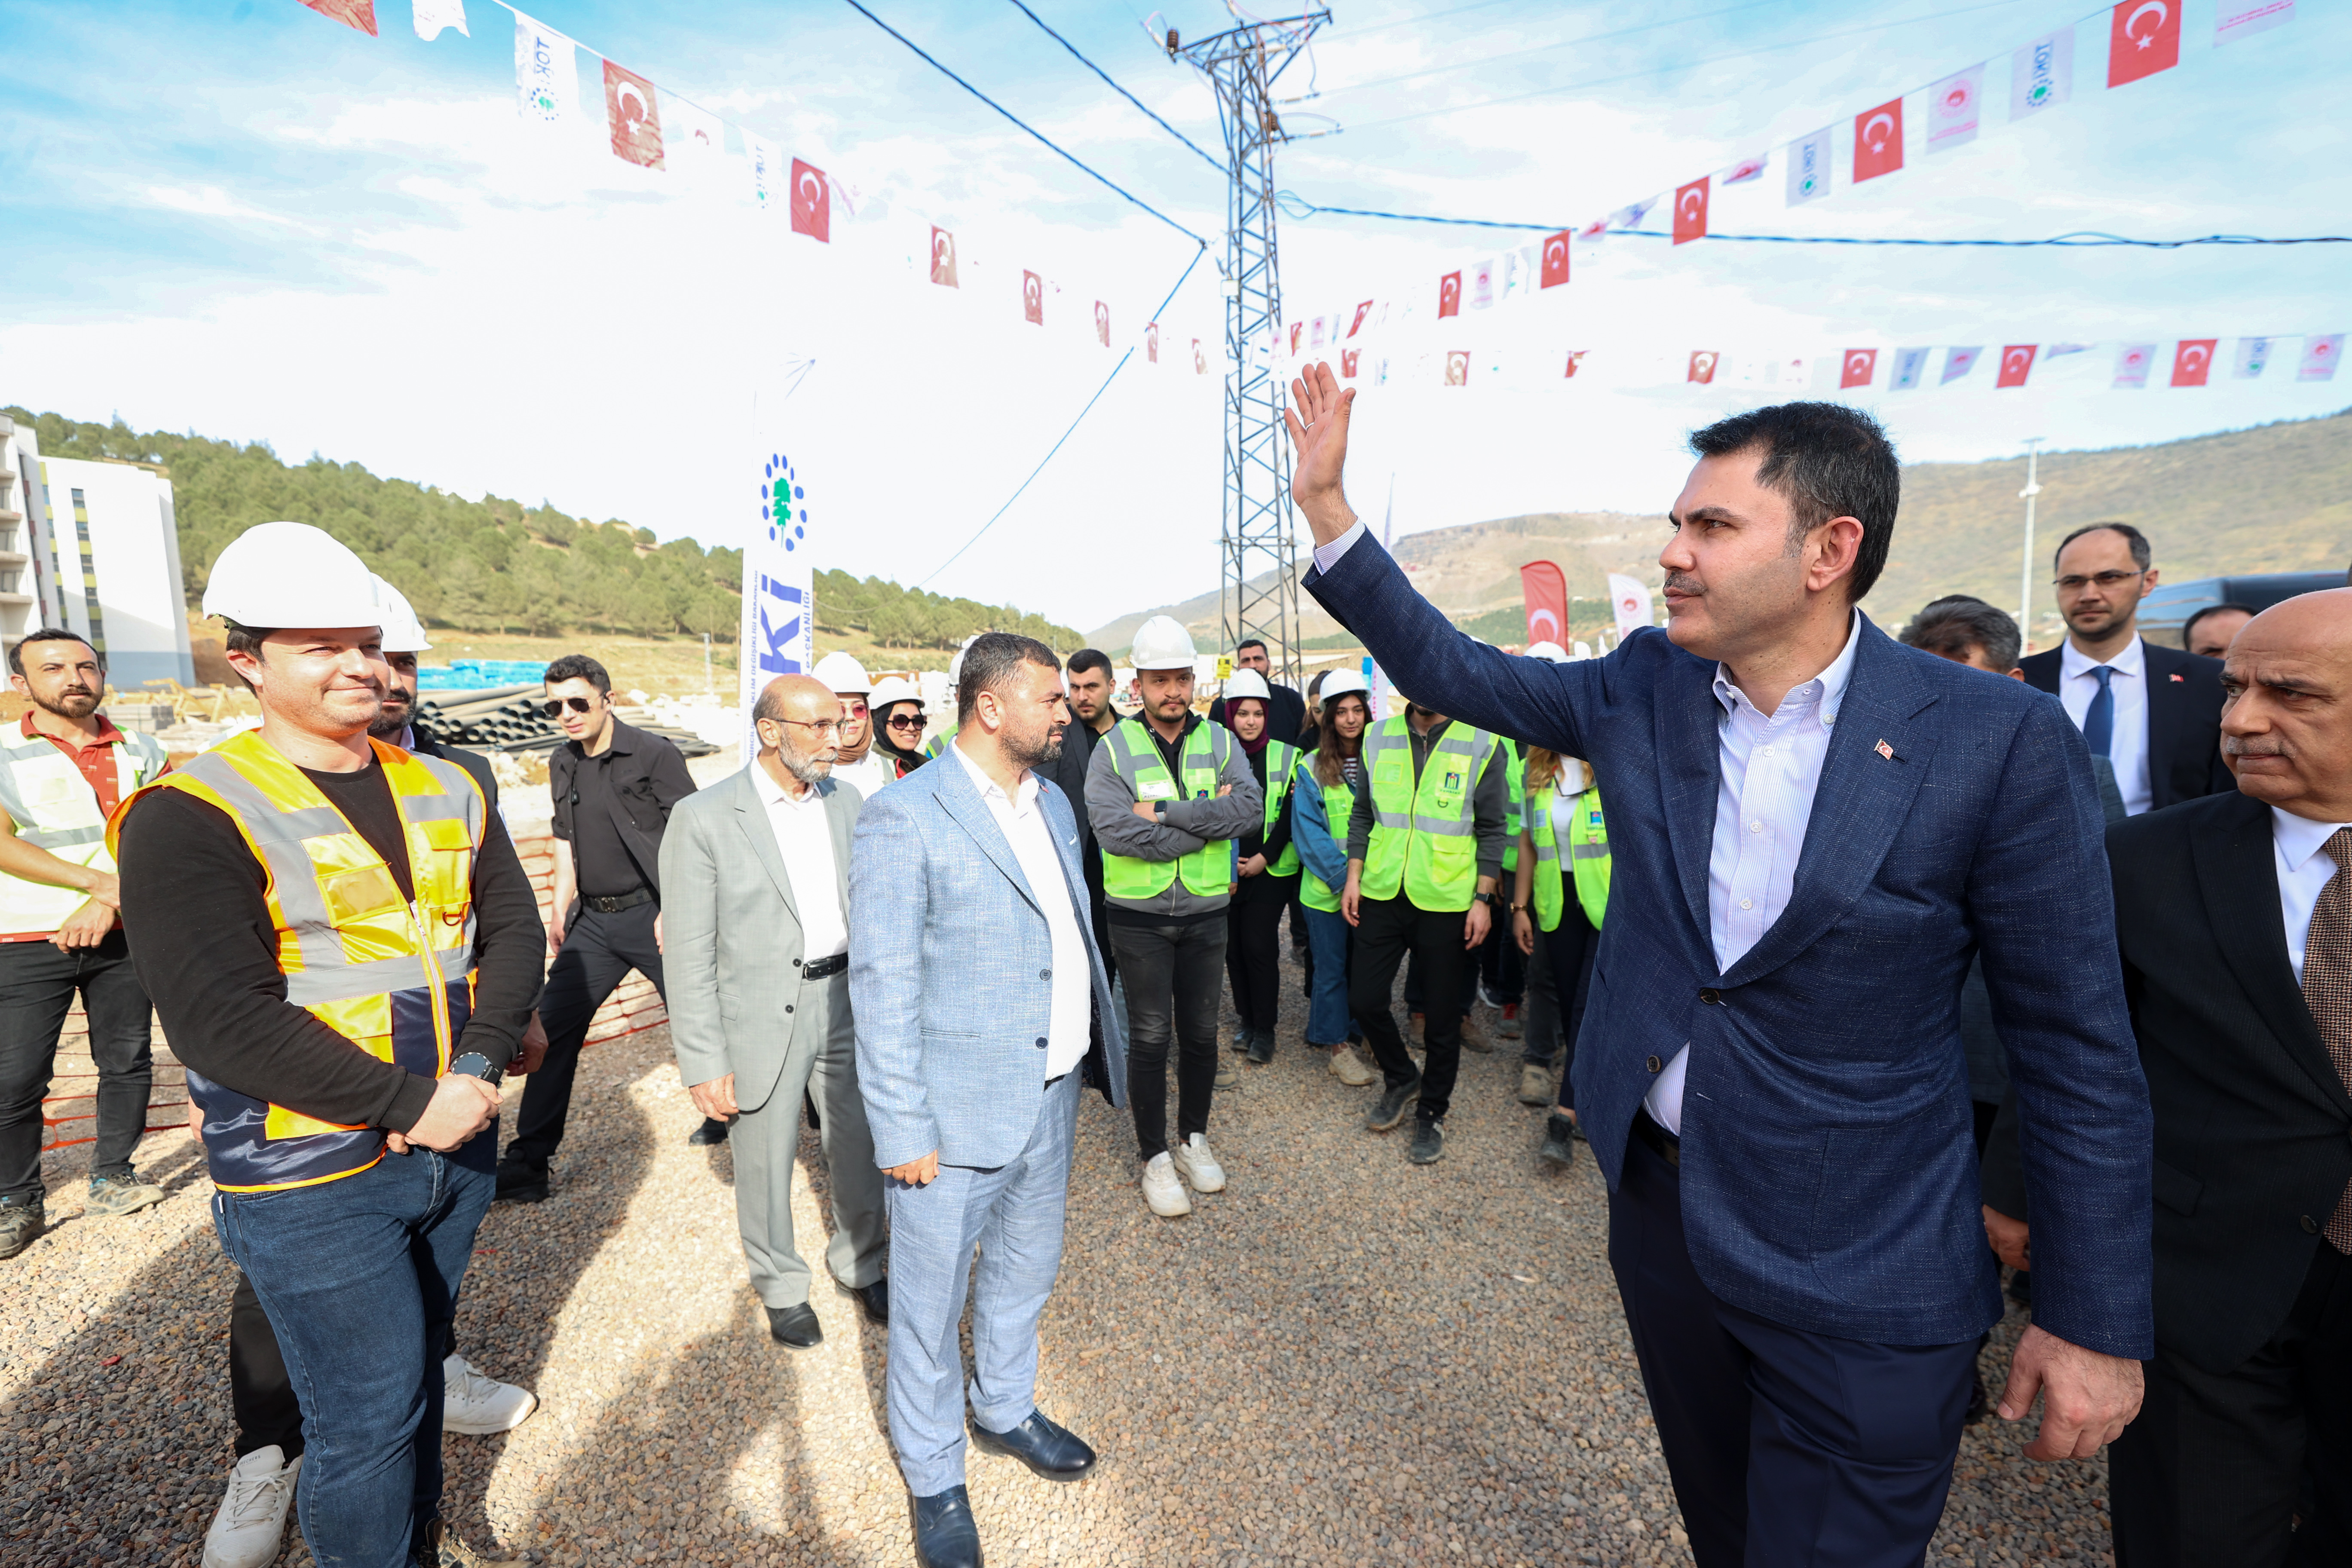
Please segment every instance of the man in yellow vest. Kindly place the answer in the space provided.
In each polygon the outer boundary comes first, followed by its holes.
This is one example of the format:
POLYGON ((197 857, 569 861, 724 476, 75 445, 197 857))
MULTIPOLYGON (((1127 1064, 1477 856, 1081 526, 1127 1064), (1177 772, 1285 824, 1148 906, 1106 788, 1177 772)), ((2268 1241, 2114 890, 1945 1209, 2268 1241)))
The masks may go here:
POLYGON ((250 1279, 293 1376, 306 1445, 299 1493, 302 1530, 315 1559, 362 1568, 451 1567, 479 1563, 440 1521, 443 1350, 478 1226, 493 1194, 499 1075, 515 1059, 541 984, 544 935, 530 887, 500 822, 464 769, 370 739, 390 675, 381 646, 382 607, 359 557, 320 530, 296 522, 257 524, 225 549, 212 570, 204 609, 228 621, 227 659, 259 699, 263 721, 125 800, 109 825, 135 963, 186 1073, 215 1191, 213 1211, 220 1245, 250 1279))
POLYGON ((140 985, 118 918, 119 889, 103 836, 105 818, 120 800, 168 771, 165 751, 152 736, 121 732, 97 711, 105 683, 103 658, 76 633, 47 627, 26 634, 8 653, 12 688, 31 701, 16 731, 0 744, 0 1259, 19 1255, 44 1232, 45 1214, 40 1163, 43 1098, 50 1085, 60 1031, 77 991, 83 1001, 99 1084, 95 1103, 95 1141, 84 1211, 89 1216, 123 1215, 163 1200, 163 1189, 137 1179, 131 1160, 145 1129, 152 1075, 148 997, 140 985))
POLYGON ((1385 1132, 1400 1125, 1408 1106, 1420 1102, 1408 1157, 1415 1164, 1433 1163, 1443 1155, 1443 1124, 1459 1067, 1463 1012, 1477 952, 1492 927, 1491 898, 1500 871, 1507 833, 1509 748, 1496 737, 1415 705, 1366 731, 1361 757, 1369 785, 1356 795, 1349 824, 1349 867, 1341 912, 1358 930, 1349 994, 1352 1013, 1366 1033, 1385 1079, 1384 1093, 1364 1120, 1368 1130, 1385 1132), (1395 974, 1409 952, 1417 962, 1423 989, 1425 1066, 1417 1072, 1396 1024, 1390 994, 1395 974))
POLYGON ((1203 1194, 1223 1190, 1224 1174, 1204 1136, 1220 1064, 1217 1044, 1228 904, 1236 876, 1234 841, 1262 824, 1264 796, 1236 737, 1192 710, 1197 655, 1188 631, 1170 616, 1154 616, 1138 629, 1131 650, 1142 717, 1118 721, 1095 749, 1087 782, 1087 808, 1103 858, 1108 927, 1127 999, 1129 1089, 1136 1119, 1146 1205, 1163 1218, 1190 1213, 1184 1184, 1203 1194), (1180 1108, 1174 1145, 1166 1126, 1166 1077, 1172 1035, 1176 1047, 1180 1108))

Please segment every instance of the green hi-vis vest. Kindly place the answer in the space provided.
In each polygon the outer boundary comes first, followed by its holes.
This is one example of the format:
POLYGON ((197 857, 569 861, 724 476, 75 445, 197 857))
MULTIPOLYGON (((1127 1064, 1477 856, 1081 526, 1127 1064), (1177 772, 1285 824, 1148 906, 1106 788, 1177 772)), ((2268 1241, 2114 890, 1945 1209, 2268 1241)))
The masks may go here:
POLYGON ((1560 841, 1558 825, 1564 815, 1567 820, 1566 847, 1578 901, 1588 922, 1597 931, 1601 925, 1611 885, 1612 863, 1601 796, 1596 785, 1570 797, 1548 787, 1549 807, 1537 811, 1531 826, 1537 858, 1532 893, 1538 926, 1546 932, 1556 929, 1563 913, 1565 885, 1560 867, 1560 841))
POLYGON ((1517 847, 1521 836, 1524 820, 1525 778, 1525 756, 1516 746, 1506 741, 1507 771, 1507 797, 1506 825, 1506 847, 1502 866, 1507 876, 1516 872, 1517 862, 1517 847))
POLYGON ((922 755, 934 760, 944 754, 945 750, 960 731, 960 726, 934 732, 925 742, 922 748, 922 755))
MULTIPOLYGON (((1278 742, 1269 742, 1265 748, 1265 834, 1270 836, 1278 819, 1280 808, 1293 784, 1293 773, 1300 755, 1298 748, 1278 742)), ((1294 843, 1286 843, 1282 855, 1261 874, 1281 877, 1299 874, 1301 865, 1294 843)))
MULTIPOLYGON (((44 735, 26 736, 13 724, 0 746, 0 807, 16 826, 17 838, 76 865, 112 873, 116 864, 106 845, 106 820, 97 793, 74 759, 44 735)), ((26 934, 55 931, 90 897, 80 889, 0 875, 0 931, 26 934)), ((109 761, 116 774, 118 801, 124 800, 165 773, 166 749, 150 734, 124 731, 109 761)))
MULTIPOLYGON (((1337 782, 1321 787, 1329 830, 1344 858, 1348 837, 1348 824, 1352 814, 1354 796, 1344 772, 1337 782)), ((1306 908, 1325 912, 1339 912, 1340 906, 1339 891, 1322 881, 1310 868, 1303 871, 1299 896, 1306 908)), ((1311 758, 1299 763, 1302 769, 1312 767, 1311 758)))
POLYGON ((1466 911, 1475 899, 1477 876, 1474 801, 1476 782, 1500 743, 1496 736, 1454 721, 1430 749, 1416 786, 1407 717, 1401 714, 1383 721, 1365 736, 1363 759, 1370 781, 1375 820, 1359 887, 1363 897, 1389 900, 1402 892, 1414 907, 1427 912, 1466 911))
MULTIPOLYGON (((1181 755, 1181 781, 1171 778, 1153 736, 1139 719, 1123 719, 1105 735, 1116 773, 1127 784, 1138 803, 1213 798, 1220 787, 1223 766, 1234 740, 1222 725, 1200 723, 1184 738, 1181 755)), ((1172 862, 1153 862, 1102 851, 1105 896, 1131 901, 1150 899, 1166 890, 1181 872, 1186 889, 1197 896, 1214 897, 1229 894, 1233 884, 1234 849, 1232 840, 1214 840, 1172 862)))

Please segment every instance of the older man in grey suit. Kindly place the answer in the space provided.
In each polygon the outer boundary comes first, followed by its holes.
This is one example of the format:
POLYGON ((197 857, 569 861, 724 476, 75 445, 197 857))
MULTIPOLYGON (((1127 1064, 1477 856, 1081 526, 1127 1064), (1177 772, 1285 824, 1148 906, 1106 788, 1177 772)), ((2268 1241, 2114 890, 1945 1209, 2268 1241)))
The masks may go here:
POLYGON ((705 1116, 730 1121, 739 1225, 752 1285, 765 1306, 773 1339, 797 1350, 822 1342, 822 1325, 808 1300, 812 1274, 795 1247, 790 1195, 804 1089, 815 1098, 832 1187, 835 1229, 826 1255, 832 1273, 877 1323, 888 1321, 885 1200, 857 1080, 848 978, 845 879, 861 797, 827 776, 837 751, 840 700, 809 677, 782 676, 765 687, 753 710, 760 752, 749 768, 675 807, 660 852, 666 887, 664 958, 670 978, 670 1026, 682 1077, 705 1116))
POLYGON ((978 1568, 983 1558, 964 1485, 964 1386, 957 1331, 976 1246, 981 1256, 972 1293, 971 1432, 981 1447, 1018 1458, 1048 1480, 1078 1480, 1093 1468, 1094 1451, 1035 1408, 1038 1324, 1058 1268, 1079 1084, 1093 1083, 1117 1107, 1126 1078, 1124 1038, 1089 921, 1074 802, 1036 772, 1055 761, 1068 718, 1055 656, 1034 639, 991 632, 965 649, 958 691, 960 730, 937 761, 865 803, 851 868, 851 991, 856 1005, 859 1082, 887 1185, 894 1296, 887 1371, 889 1426, 910 1496, 917 1562, 925 1568, 978 1568))

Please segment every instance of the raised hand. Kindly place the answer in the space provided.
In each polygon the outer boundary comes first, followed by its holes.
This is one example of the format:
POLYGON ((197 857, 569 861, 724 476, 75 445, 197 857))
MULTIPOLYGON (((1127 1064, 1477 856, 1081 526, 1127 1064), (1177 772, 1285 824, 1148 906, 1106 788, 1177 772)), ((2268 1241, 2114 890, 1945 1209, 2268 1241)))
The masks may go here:
POLYGON ((1328 363, 1318 362, 1292 383, 1290 405, 1283 413, 1294 455, 1291 486, 1292 499, 1308 521, 1317 545, 1330 543, 1353 525, 1357 519, 1345 499, 1342 482, 1354 389, 1340 390, 1328 363))

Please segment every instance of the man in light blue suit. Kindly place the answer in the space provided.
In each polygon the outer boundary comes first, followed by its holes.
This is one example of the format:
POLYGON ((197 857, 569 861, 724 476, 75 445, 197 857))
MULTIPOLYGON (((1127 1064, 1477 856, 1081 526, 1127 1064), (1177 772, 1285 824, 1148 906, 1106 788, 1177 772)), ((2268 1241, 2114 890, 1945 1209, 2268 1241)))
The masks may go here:
POLYGON ((1894 643, 1853 607, 1885 565, 1901 489, 1895 451, 1866 414, 1829 403, 1756 408, 1703 430, 1661 554, 1671 628, 1637 630, 1606 658, 1559 666, 1507 656, 1454 629, 1358 524, 1340 489, 1351 395, 1321 365, 1294 387, 1295 495, 1319 547, 1307 586, 1407 691, 1450 714, 1591 762, 1609 808, 1614 878, 1575 1061, 1577 1107, 1611 1190, 1611 1255, 1660 1436, 1700 1567, 1895 1568, 1920 1563, 1944 1507, 1980 1332, 2002 1316, 1995 1262, 1983 1238, 1958 997, 1978 953, 2021 1108, 2034 1226, 2035 1322, 2019 1344, 2000 1413, 2013 1421, 2047 1396, 2033 1458, 2089 1457, 2137 1413, 2141 1359, 2151 1354, 2151 1118, 2123 994, 2098 805, 2084 744, 2054 700, 1894 643))
POLYGON ((965 1397, 958 1331, 975 1247, 981 1252, 972 1297, 971 1436, 982 1448, 1015 1458, 1049 1480, 1077 1481, 1094 1468, 1094 1450, 1035 1408, 1039 1321, 1057 1270, 1080 1083, 1092 1083, 1117 1108, 1126 1081, 1125 1040, 1089 921, 1074 802, 1036 771, 1055 761, 1068 719, 1057 659, 1041 642, 991 632, 964 649, 958 691, 958 731, 937 761, 868 800, 856 826, 849 885, 850 972, 859 1081, 889 1214, 891 1302, 887 1399, 890 1429, 910 1496, 917 1561, 925 1568, 981 1568, 982 1549, 964 1486, 965 1397))

